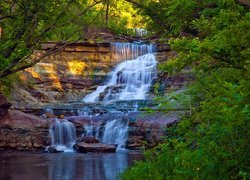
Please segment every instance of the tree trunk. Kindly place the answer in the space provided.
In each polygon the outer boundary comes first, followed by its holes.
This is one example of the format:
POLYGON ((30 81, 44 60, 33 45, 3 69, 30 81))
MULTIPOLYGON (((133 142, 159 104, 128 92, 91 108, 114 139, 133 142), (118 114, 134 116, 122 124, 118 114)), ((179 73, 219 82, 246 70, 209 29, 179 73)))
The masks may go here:
POLYGON ((105 23, 107 24, 105 24, 107 31, 108 29, 108 25, 109 13, 109 9, 110 1, 108 0, 106 0, 106 10, 105 23))

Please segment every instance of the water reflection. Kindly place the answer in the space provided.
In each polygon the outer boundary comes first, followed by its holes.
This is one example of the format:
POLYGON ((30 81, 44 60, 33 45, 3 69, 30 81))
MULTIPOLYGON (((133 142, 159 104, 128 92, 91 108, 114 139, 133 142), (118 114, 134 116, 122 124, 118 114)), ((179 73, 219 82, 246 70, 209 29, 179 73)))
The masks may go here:
POLYGON ((18 180, 22 179, 29 180, 33 179, 40 180, 80 180, 110 180, 117 179, 118 174, 122 172, 126 168, 134 162, 134 161, 142 158, 141 154, 136 153, 122 152, 117 153, 103 154, 92 153, 84 154, 72 153, 50 154, 10 154, 0 155, 0 179, 9 179, 18 180))

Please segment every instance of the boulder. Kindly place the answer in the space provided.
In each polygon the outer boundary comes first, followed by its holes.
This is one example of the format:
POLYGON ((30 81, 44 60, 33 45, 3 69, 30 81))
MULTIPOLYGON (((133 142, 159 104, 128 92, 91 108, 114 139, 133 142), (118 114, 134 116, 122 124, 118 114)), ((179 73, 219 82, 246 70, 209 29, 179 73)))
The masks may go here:
POLYGON ((82 153, 92 152, 97 153, 112 153, 116 151, 116 147, 117 146, 103 143, 91 143, 79 142, 81 143, 77 143, 75 147, 77 151, 78 151, 82 153))
POLYGON ((45 151, 45 152, 52 153, 60 153, 64 151, 58 150, 54 147, 53 146, 49 146, 45 151))
POLYGON ((127 139, 126 144, 126 148, 132 150, 140 150, 144 148, 145 144, 144 140, 143 142, 144 137, 140 136, 129 136, 131 137, 127 139))
POLYGON ((37 116, 27 114, 17 110, 9 110, 7 109, 4 115, 0 117, 0 129, 1 127, 0 136, 0 149, 2 150, 19 151, 42 151, 49 143, 49 130, 48 125, 46 120, 37 116))
POLYGON ((0 128, 2 127, 19 128, 17 129, 33 130, 37 128, 48 128, 48 124, 46 120, 40 117, 24 113, 18 110, 9 110, 7 114, 1 118, 0 124, 0 128))
POLYGON ((92 136, 86 136, 81 138, 81 142, 90 143, 88 144, 95 143, 99 143, 99 140, 92 136))

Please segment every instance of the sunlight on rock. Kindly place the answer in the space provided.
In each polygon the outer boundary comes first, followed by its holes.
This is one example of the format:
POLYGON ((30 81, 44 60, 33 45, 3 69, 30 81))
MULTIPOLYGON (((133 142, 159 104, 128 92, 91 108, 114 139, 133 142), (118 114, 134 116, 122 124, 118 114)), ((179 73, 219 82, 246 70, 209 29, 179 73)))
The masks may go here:
POLYGON ((38 74, 34 69, 35 68, 29 68, 25 70, 26 72, 30 73, 30 75, 34 78, 41 79, 40 74, 39 76, 39 72, 38 74))
POLYGON ((52 89, 55 90, 63 91, 63 90, 62 86, 60 82, 60 78, 58 76, 57 71, 53 64, 47 63, 38 63, 35 70, 36 71, 39 73, 47 74, 45 75, 53 82, 53 86, 52 89))
POLYGON ((69 62, 68 63, 68 69, 70 74, 77 75, 82 75, 84 70, 87 66, 88 65, 84 62, 74 59, 75 60, 73 60, 69 62))

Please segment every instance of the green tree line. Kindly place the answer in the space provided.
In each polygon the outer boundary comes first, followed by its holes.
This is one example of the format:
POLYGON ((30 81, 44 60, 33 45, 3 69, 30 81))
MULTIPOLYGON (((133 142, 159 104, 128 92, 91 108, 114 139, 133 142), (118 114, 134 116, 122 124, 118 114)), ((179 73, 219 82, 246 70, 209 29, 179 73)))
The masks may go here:
POLYGON ((143 19, 139 16, 137 16, 137 10, 134 9, 131 4, 123 0, 116 1, 114 0, 2 0, 0 3, 0 80, 5 80, 7 76, 30 67, 37 63, 45 57, 61 49, 71 43, 78 41, 84 41, 90 32, 96 29, 117 34, 121 34, 126 33, 128 28, 144 25, 139 22, 143 19), (34 52, 41 49, 41 43, 48 41, 58 41, 62 43, 49 51, 38 56, 34 57, 34 52))
MULTIPOLYGON (((186 67, 192 68, 195 79, 186 89, 183 93, 173 95, 176 102, 183 105, 188 105, 190 112, 184 115, 179 123, 170 128, 166 129, 167 134, 163 143, 154 149, 150 150, 145 153, 146 159, 129 168, 120 178, 125 179, 218 179, 249 179, 250 175, 249 167, 250 159, 249 135, 250 105, 250 74, 249 70, 250 56, 250 22, 249 1, 221 0, 161 0, 157 1, 149 1, 145 3, 141 1, 134 2, 134 6, 138 7, 143 15, 147 15, 151 18, 151 22, 147 25, 154 31, 161 34, 164 38, 171 46, 172 50, 177 52, 178 55, 174 58, 165 62, 160 68, 169 74, 177 74, 186 67)), ((165 100, 161 96, 161 106, 158 111, 171 108, 173 104, 169 99, 169 95, 165 95, 165 100)))

